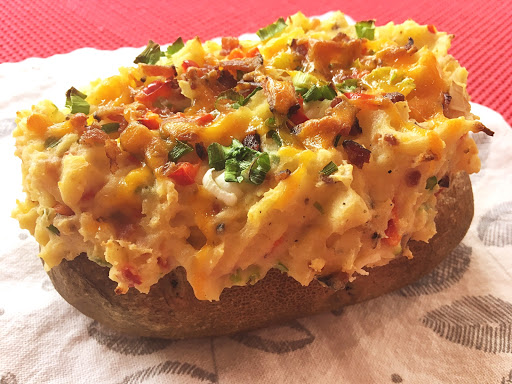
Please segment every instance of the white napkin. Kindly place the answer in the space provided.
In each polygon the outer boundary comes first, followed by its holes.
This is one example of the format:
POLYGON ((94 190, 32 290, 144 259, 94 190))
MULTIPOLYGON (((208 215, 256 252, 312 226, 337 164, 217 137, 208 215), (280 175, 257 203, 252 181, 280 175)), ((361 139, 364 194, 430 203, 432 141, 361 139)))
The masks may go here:
POLYGON ((13 155, 14 141, 11 137, 15 112, 47 97, 62 107, 66 88, 85 86, 74 79, 92 79, 114 74, 113 69, 131 63, 140 49, 126 48, 115 51, 101 51, 88 48, 44 59, 29 59, 23 62, 0 64, 0 157, 3 179, 0 208, 0 383, 196 383, 200 382, 239 383, 512 383, 512 204, 512 130, 499 114, 483 106, 473 105, 473 110, 496 135, 492 138, 480 134, 475 136, 480 145, 483 168, 481 174, 472 176, 475 195, 475 219, 463 243, 432 273, 418 282, 397 292, 336 312, 301 319, 285 325, 231 336, 184 341, 167 341, 125 337, 109 330, 86 317, 65 302, 54 290, 37 257, 38 247, 34 240, 9 217, 17 197, 21 197, 20 163, 13 155))

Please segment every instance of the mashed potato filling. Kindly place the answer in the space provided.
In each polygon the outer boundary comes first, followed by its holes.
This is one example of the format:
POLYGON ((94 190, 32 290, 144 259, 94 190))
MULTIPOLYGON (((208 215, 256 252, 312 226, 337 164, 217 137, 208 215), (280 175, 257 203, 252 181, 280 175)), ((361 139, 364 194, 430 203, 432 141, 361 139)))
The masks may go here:
POLYGON ((373 20, 350 25, 338 11, 325 20, 309 19, 300 13, 258 30, 259 41, 231 38, 202 43, 197 37, 185 43, 179 39, 165 50, 153 42, 134 60, 139 65, 121 69, 118 75, 94 82, 81 92, 72 87, 66 94, 66 107, 60 109, 47 100, 17 115, 16 154, 22 159, 23 185, 27 198, 18 204, 13 216, 36 237, 47 269, 83 254, 108 269, 120 295, 132 287, 145 294, 163 276, 181 265, 199 300, 218 300, 224 288, 255 283, 274 267, 307 286, 314 278, 328 285, 349 281, 400 256, 414 257, 408 249, 408 240, 428 241, 435 233, 436 200, 456 171, 476 172, 480 169, 476 146, 468 132, 490 132, 470 113, 466 85, 467 72, 447 53, 452 37, 429 26, 420 26, 412 21, 375 27, 373 20))

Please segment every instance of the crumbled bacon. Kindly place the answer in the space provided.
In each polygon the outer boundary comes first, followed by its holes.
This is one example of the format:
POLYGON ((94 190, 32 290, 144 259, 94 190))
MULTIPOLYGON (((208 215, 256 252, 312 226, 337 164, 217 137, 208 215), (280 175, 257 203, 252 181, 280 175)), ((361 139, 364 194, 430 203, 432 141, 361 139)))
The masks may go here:
POLYGON ((418 170, 410 170, 406 173, 405 177, 405 181, 407 186, 409 187, 413 187, 417 186, 421 177, 421 172, 418 170))
POLYGON ((203 143, 201 142, 195 144, 195 149, 198 156, 201 160, 206 160, 207 158, 207 151, 203 143))
POLYGON ((242 143, 243 145, 252 149, 256 151, 260 151, 261 149, 261 142, 260 135, 257 133, 253 133, 248 135, 243 139, 242 143))
POLYGON ((390 93, 385 93, 384 96, 386 98, 390 100, 391 100, 391 102, 395 103, 403 101, 405 101, 405 97, 402 93, 396 92, 392 92, 390 93))
POLYGON ((237 81, 227 70, 224 70, 220 71, 219 76, 217 80, 221 86, 222 85, 225 89, 230 89, 236 86, 237 85, 237 81))
POLYGON ((414 41, 413 38, 409 37, 408 40, 407 44, 405 45, 405 49, 407 50, 411 49, 414 45, 414 41))
POLYGON ((296 54, 300 56, 306 56, 308 51, 308 43, 306 42, 298 42, 297 39, 293 39, 290 46, 291 50, 296 54))
POLYGON ((355 136, 360 134, 362 133, 362 129, 359 124, 359 121, 356 117, 350 129, 349 135, 351 136, 355 136))
POLYGON ((69 122, 73 128, 77 133, 82 134, 85 130, 88 117, 83 113, 76 113, 70 117, 69 122))
POLYGON ((220 63, 220 67, 227 70, 233 71, 252 72, 258 67, 263 64, 263 58, 261 55, 257 55, 254 57, 237 59, 221 61, 220 63))
POLYGON ((395 135, 389 134, 385 134, 384 136, 384 140, 389 144, 393 146, 395 146, 399 144, 398 140, 395 135))
POLYGON ((345 150, 346 151, 349 163, 361 169, 365 163, 369 163, 371 151, 366 148, 360 144, 352 140, 344 140, 342 145, 345 150))
POLYGON ((121 268, 122 275, 124 279, 128 282, 129 287, 134 287, 135 285, 139 285, 143 282, 141 278, 138 274, 133 272, 131 268, 128 266, 121 268))
POLYGON ((449 175, 447 174, 441 178, 438 182, 438 185, 443 188, 449 188, 450 184, 449 175))
POLYGON ((109 139, 109 137, 105 132, 98 128, 91 128, 93 129, 86 130, 82 135, 80 139, 80 143, 86 145, 90 146, 99 145, 104 145, 105 141, 109 139))

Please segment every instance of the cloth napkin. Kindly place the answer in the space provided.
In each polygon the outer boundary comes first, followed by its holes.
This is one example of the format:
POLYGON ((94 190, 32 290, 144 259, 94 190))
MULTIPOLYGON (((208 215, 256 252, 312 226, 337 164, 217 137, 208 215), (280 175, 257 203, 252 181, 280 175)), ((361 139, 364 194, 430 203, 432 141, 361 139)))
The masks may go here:
POLYGON ((481 150, 482 172, 472 176, 475 198, 475 215, 472 226, 462 243, 430 274, 406 288, 339 311, 300 319, 287 324, 231 336, 179 341, 170 341, 128 337, 106 328, 83 315, 65 302, 54 289, 37 256, 38 246, 28 233, 19 229, 17 222, 9 217, 17 198, 22 198, 19 160, 13 156, 14 142, 11 136, 16 111, 47 97, 63 107, 65 90, 72 86, 79 87, 89 80, 114 74, 113 69, 130 63, 139 51, 130 47, 114 51, 86 49, 45 59, 29 59, 23 62, 0 64, 0 158, 4 183, 1 188, 0 215, 0 384, 29 383, 225 383, 512 383, 512 182, 512 130, 499 114, 483 106, 473 104, 473 112, 481 117, 483 123, 496 132, 493 139, 481 134, 475 136, 481 150))

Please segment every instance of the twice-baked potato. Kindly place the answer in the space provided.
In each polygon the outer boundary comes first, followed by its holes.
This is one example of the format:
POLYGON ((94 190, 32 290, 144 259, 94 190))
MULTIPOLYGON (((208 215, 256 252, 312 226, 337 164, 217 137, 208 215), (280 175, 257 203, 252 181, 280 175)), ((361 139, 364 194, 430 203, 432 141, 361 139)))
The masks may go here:
POLYGON ((40 255, 59 293, 84 313, 118 329, 143 335, 175 338, 229 333, 364 300, 411 282, 429 270, 460 241, 472 218, 472 202, 469 178, 456 174, 478 172, 477 148, 468 132, 491 132, 471 114, 465 85, 467 73, 447 52, 452 36, 413 22, 375 27, 373 20, 349 25, 339 11, 323 21, 297 14, 258 30, 259 41, 224 37, 221 42, 179 39, 164 51, 152 40, 135 61, 137 67, 121 68, 118 76, 96 81, 82 92, 72 87, 66 94, 66 108, 62 109, 47 101, 17 114, 16 153, 22 160, 23 183, 28 199, 19 203, 13 215, 34 235, 41 248, 40 255))

